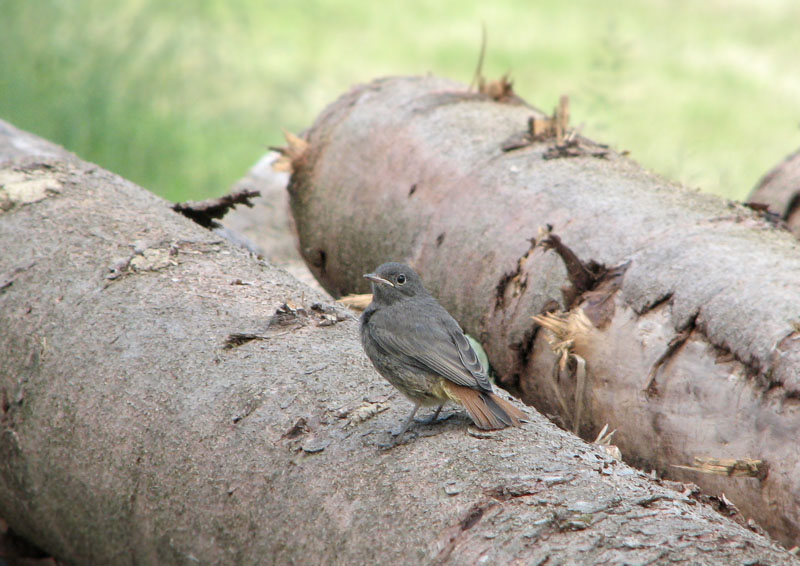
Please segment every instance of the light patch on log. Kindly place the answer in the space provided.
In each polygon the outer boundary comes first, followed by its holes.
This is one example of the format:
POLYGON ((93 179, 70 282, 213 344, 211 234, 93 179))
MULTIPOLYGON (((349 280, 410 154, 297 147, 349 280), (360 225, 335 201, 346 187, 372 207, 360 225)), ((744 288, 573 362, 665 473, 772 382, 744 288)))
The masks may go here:
POLYGON ((178 265, 171 257, 169 250, 157 248, 149 248, 142 251, 142 253, 135 256, 130 262, 130 267, 138 271, 156 271, 172 265, 178 265))
POLYGON ((60 192, 62 185, 55 179, 45 172, 37 171, 33 172, 11 171, 7 170, 0 172, 0 211, 7 211, 18 205, 30 204, 45 199, 50 194, 56 194, 60 192))

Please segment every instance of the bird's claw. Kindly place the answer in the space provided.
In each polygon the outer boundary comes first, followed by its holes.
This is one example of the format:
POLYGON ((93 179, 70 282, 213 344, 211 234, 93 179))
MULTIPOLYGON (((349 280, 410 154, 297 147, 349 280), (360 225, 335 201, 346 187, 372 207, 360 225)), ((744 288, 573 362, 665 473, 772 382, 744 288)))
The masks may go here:
POLYGON ((455 413, 451 412, 439 416, 433 415, 426 418, 416 419, 415 418, 415 422, 421 424, 432 424, 436 422, 440 422, 445 421, 451 418, 455 413))

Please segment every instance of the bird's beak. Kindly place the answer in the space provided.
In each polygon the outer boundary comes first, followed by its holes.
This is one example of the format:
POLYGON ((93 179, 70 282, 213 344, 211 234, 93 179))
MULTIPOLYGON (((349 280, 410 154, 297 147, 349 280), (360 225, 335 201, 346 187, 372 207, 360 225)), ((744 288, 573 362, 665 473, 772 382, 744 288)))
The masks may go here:
POLYGON ((392 287, 394 286, 392 282, 388 280, 381 277, 374 273, 368 273, 363 275, 364 278, 368 279, 373 282, 387 285, 392 287))

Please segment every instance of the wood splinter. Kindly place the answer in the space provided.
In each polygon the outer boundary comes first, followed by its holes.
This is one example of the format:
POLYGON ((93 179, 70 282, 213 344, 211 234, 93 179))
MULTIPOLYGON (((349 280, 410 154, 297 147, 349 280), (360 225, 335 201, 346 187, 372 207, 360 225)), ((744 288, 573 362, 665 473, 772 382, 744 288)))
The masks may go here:
POLYGON ((284 135, 287 145, 283 147, 270 147, 269 149, 280 153, 280 157, 276 160, 272 166, 273 170, 277 172, 285 172, 292 173, 297 169, 297 165, 306 152, 309 145, 306 140, 288 131, 284 130, 284 135))
POLYGON ((592 324, 582 309, 578 308, 568 313, 547 313, 532 317, 535 322, 551 332, 547 337, 552 350, 558 357, 558 363, 553 365, 553 371, 549 381, 564 415, 569 414, 568 406, 560 390, 557 379, 558 373, 568 368, 569 360, 575 360, 574 375, 576 384, 574 405, 575 409, 572 421, 572 430, 574 434, 579 434, 584 403, 587 377, 586 360, 573 352, 576 336, 584 335, 592 328, 592 324))
POLYGON ((739 459, 723 459, 711 457, 703 457, 695 456, 693 466, 675 465, 671 466, 675 468, 693 471, 708 474, 724 475, 734 477, 751 477, 759 479, 761 481, 767 477, 769 467, 767 461, 747 458, 739 459))

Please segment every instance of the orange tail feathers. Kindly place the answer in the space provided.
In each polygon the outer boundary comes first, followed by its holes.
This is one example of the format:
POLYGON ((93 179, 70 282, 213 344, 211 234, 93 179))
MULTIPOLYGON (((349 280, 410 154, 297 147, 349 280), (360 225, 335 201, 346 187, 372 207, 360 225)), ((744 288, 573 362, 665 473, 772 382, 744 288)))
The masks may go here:
POLYGON ((521 421, 527 420, 526 415, 512 404, 493 393, 475 390, 471 388, 448 382, 443 385, 449 397, 460 404, 464 406, 476 426, 481 429, 487 430, 500 429, 512 426, 519 426, 521 421))

